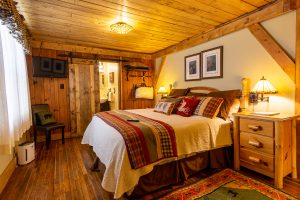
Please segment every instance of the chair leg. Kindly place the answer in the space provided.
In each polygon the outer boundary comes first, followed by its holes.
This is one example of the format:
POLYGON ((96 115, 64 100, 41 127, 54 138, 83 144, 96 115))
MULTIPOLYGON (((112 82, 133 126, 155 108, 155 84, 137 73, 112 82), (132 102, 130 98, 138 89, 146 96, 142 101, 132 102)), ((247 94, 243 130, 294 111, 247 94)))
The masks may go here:
POLYGON ((33 131, 34 133, 34 143, 36 146, 37 138, 37 131, 34 127, 33 131))
POLYGON ((64 128, 63 126, 61 132, 62 130, 62 144, 64 144, 64 128))
POLYGON ((51 130, 47 130, 49 131, 46 131, 46 148, 49 149, 49 147, 51 139, 51 130))

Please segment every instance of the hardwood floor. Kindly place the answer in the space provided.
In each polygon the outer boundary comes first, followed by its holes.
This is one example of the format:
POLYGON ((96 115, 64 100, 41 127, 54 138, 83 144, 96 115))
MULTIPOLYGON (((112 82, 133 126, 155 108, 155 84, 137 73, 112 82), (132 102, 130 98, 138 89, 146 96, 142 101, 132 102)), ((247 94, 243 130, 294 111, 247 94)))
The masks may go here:
MULTIPOLYGON (((62 145, 60 140, 55 141, 51 141, 50 150, 45 150, 45 143, 38 143, 36 150, 36 159, 30 164, 16 168, 6 187, 0 196, 0 199, 10 200, 21 199, 85 199, 97 199, 101 200, 112 199, 112 195, 101 188, 101 183, 103 171, 97 172, 93 172, 88 168, 93 164, 94 156, 89 146, 80 144, 81 138, 75 138, 66 140, 64 145, 62 145)), ((300 198, 300 181, 296 181, 289 178, 285 178, 284 183, 284 191, 293 195, 298 198, 300 198)), ((271 183, 272 179, 259 175, 243 168, 242 173, 266 183, 271 183)))
POLYGON ((13 174, 0 197, 0 199, 71 199, 111 199, 111 196, 101 188, 100 181, 102 178, 102 172, 93 172, 88 169, 92 164, 94 156, 88 145, 80 145, 81 138, 75 138, 73 139, 66 139, 65 143, 63 146, 60 140, 55 141, 51 141, 50 149, 46 151, 45 143, 39 143, 37 146, 37 158, 31 163, 27 165, 18 167, 13 174))

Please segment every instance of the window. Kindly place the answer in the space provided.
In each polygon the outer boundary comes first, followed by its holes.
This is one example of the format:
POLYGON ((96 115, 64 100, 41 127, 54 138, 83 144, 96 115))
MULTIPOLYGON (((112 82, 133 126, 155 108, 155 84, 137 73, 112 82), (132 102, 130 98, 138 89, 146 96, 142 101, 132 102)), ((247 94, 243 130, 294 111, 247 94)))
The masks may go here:
POLYGON ((21 44, 18 43, 15 38, 14 39, 5 25, 2 25, 0 20, 0 153, 11 153, 13 146, 14 148, 15 141, 18 141, 22 136, 30 127, 32 123, 31 118, 30 99, 29 92, 28 79, 25 55, 21 44))

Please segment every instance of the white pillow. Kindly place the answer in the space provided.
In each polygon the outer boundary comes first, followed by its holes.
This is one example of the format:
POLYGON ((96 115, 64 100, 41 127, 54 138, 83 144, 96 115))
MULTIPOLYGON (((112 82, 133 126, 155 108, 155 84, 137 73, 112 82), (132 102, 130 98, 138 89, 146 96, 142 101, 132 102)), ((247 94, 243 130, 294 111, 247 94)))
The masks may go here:
POLYGON ((151 99, 153 99, 153 87, 140 87, 136 89, 135 92, 135 98, 151 99))

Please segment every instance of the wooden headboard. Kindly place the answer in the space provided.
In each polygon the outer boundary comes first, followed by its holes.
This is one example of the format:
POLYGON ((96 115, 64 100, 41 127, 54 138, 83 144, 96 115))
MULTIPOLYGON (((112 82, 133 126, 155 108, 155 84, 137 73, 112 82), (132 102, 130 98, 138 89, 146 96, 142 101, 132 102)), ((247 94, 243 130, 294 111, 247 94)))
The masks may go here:
MULTIPOLYGON (((241 95, 242 93, 240 100, 241 104, 240 105, 241 110, 246 110, 248 108, 249 104, 250 85, 250 80, 247 78, 243 78, 241 81, 242 88, 241 89, 241 95)), ((192 92, 201 92, 208 93, 217 91, 221 91, 217 89, 212 87, 200 86, 196 86, 198 87, 191 87, 190 90, 192 92)))
POLYGON ((191 92, 201 92, 199 91, 207 93, 218 91, 221 91, 215 88, 209 87, 196 86, 198 87, 193 87, 189 88, 191 92))

